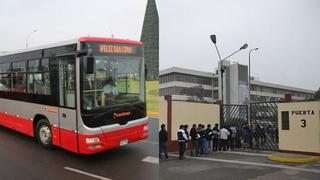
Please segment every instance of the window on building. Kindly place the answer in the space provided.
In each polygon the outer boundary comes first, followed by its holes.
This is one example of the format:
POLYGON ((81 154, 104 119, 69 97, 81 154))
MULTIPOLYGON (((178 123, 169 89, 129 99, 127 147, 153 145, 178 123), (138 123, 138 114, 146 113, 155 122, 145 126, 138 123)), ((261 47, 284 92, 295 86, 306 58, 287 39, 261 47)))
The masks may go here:
POLYGON ((281 114, 281 118, 282 130, 289 130, 289 112, 287 111, 282 111, 281 114))
POLYGON ((214 78, 213 81, 213 85, 214 87, 218 87, 218 78, 214 78))
POLYGON ((219 99, 219 95, 218 90, 214 90, 213 93, 213 99, 219 99))

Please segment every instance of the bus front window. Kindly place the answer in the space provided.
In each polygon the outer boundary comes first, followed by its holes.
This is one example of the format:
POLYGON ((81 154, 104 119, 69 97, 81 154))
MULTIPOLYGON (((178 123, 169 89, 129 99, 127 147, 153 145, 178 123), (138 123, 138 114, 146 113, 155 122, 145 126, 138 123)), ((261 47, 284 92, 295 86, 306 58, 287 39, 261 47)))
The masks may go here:
POLYGON ((93 110, 101 108, 117 107, 123 105, 129 105, 144 102, 144 75, 140 72, 142 72, 142 58, 134 57, 117 57, 99 56, 95 56, 95 69, 94 74, 83 74, 82 84, 83 99, 82 103, 83 109, 88 110, 93 110))

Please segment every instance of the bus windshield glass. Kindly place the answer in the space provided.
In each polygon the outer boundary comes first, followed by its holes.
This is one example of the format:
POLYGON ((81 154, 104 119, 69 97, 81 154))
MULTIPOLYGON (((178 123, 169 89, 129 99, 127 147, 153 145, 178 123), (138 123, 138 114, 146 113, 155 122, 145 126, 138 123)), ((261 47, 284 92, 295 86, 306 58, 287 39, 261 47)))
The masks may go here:
POLYGON ((94 56, 94 74, 87 74, 83 70, 82 85, 82 108, 85 110, 93 110, 109 108, 113 108, 120 107, 126 105, 134 105, 145 101, 144 92, 144 75, 142 74, 143 70, 143 57, 117 56, 94 56))

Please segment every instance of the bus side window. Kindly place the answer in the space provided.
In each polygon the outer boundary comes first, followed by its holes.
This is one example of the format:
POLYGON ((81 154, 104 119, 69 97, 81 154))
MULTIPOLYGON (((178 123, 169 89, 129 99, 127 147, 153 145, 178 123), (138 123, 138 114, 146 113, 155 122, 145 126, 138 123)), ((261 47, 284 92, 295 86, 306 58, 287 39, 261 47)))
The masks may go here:
POLYGON ((0 64, 0 91, 11 91, 11 64, 9 63, 5 63, 7 64, 0 64))
POLYGON ((59 86, 60 102, 60 106, 66 107, 75 108, 75 56, 73 55, 69 55, 71 56, 67 56, 59 57, 59 86))
POLYGON ((28 85, 28 93, 44 95, 51 95, 50 84, 49 62, 49 58, 45 58, 40 61, 40 59, 33 60, 29 60, 28 63, 28 81, 27 79, 28 85))
POLYGON ((12 63, 12 70, 14 73, 12 74, 13 78, 12 77, 13 87, 13 91, 16 92, 22 93, 26 93, 26 61, 22 62, 16 62, 12 63))

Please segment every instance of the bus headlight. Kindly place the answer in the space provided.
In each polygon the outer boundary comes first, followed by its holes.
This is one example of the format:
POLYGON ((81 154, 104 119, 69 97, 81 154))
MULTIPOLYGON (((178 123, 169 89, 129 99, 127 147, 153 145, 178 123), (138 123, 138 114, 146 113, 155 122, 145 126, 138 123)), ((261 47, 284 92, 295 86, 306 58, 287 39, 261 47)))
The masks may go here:
POLYGON ((148 129, 148 125, 146 125, 143 127, 143 131, 147 131, 148 129))
POLYGON ((86 138, 86 143, 89 143, 87 144, 91 143, 95 143, 100 142, 100 139, 97 137, 93 137, 95 138, 86 138))

